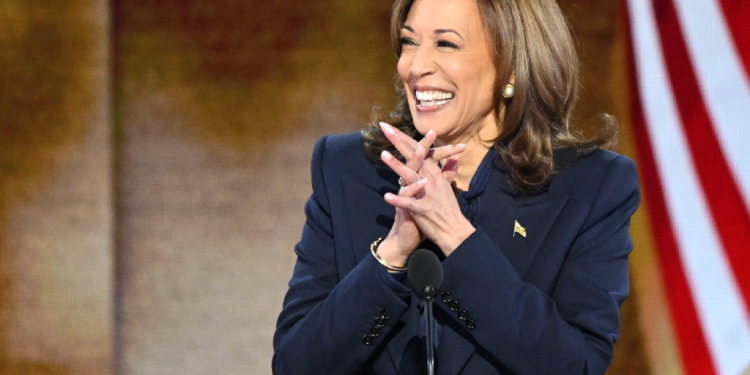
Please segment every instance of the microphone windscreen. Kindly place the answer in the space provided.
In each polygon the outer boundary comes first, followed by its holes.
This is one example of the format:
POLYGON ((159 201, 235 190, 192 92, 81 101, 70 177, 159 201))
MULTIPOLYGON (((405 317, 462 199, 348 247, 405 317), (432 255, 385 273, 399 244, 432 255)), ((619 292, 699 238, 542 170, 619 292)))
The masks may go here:
POLYGON ((443 268, 441 263, 437 256, 432 251, 425 249, 417 249, 410 257, 407 264, 407 275, 413 290, 419 296, 424 299, 428 297, 433 297, 437 292, 441 286, 443 279, 443 268))

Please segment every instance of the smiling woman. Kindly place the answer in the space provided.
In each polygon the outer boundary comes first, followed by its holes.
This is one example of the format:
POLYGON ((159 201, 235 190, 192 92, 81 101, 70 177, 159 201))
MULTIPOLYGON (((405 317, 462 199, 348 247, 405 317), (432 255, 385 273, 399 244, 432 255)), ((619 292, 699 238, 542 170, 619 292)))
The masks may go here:
MULTIPOLYGON (((610 148, 615 144, 616 123, 608 115, 598 138, 582 139, 570 130, 570 118, 578 96, 579 78, 579 62, 566 21, 555 1, 538 1, 518 2, 511 0, 483 0, 467 2, 436 2, 422 11, 410 11, 426 1, 399 0, 394 4, 391 28, 391 37, 399 59, 399 75, 405 84, 392 123, 406 134, 418 137, 426 131, 419 129, 418 113, 413 113, 416 104, 405 105, 419 92, 406 79, 416 80, 419 66, 414 66, 423 62, 413 60, 414 30, 410 24, 415 14, 424 14, 430 23, 459 24, 475 39, 467 41, 456 31, 437 26, 433 30, 433 48, 441 53, 429 62, 440 66, 444 77, 452 70, 474 69, 493 76, 484 78, 483 83, 492 87, 482 91, 491 95, 491 115, 495 116, 491 126, 498 129, 482 128, 486 132, 479 137, 496 147, 509 167, 514 182, 521 190, 533 190, 545 185, 554 172, 553 149, 569 146, 588 151, 598 147, 610 148), (449 18, 438 21, 438 6, 449 18), (464 57, 465 68, 461 68, 460 57, 464 57), (451 30, 454 36, 445 36, 451 30), (489 68, 481 64, 493 64, 489 68)), ((395 151, 376 123, 364 132, 370 157, 376 161, 383 150, 395 151)), ((452 128, 452 137, 461 130, 452 128)), ((480 107, 485 103, 479 102, 473 106, 480 107)))
POLYGON ((274 336, 274 372, 281 374, 408 374, 425 373, 423 348, 435 348, 438 374, 605 374, 619 333, 619 309, 628 294, 628 256, 633 247, 628 224, 640 201, 637 174, 632 160, 601 148, 613 140, 615 125, 610 119, 597 139, 575 137, 569 126, 578 88, 578 62, 567 24, 554 0, 395 0, 391 22, 392 39, 399 59, 397 69, 403 87, 390 125, 382 122, 359 133, 321 138, 314 151, 312 165, 313 194, 306 207, 307 220, 302 238, 296 247, 297 261, 274 336), (410 292, 403 270, 410 256, 417 248, 427 248, 441 258, 445 276, 435 313, 437 327, 428 344, 420 300, 410 292))

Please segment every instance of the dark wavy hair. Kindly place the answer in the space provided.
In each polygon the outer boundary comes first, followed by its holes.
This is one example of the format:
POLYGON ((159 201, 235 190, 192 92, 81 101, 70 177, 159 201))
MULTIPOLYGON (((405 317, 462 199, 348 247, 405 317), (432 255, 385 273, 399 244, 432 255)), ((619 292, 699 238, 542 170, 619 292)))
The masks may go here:
MULTIPOLYGON (((489 37, 493 62, 497 72, 492 100, 500 135, 493 142, 508 168, 514 186, 522 191, 530 192, 540 189, 548 183, 556 171, 553 155, 554 150, 562 148, 574 148, 580 153, 588 153, 597 148, 613 148, 616 143, 617 124, 613 117, 603 114, 604 124, 598 137, 587 139, 570 129, 571 115, 576 102, 579 86, 579 61, 568 24, 555 0, 476 0, 485 31, 489 37), (515 95, 509 100, 502 96, 503 88, 513 76, 515 80, 515 95)), ((371 160, 380 163, 380 153, 385 150, 399 155, 378 126, 379 118, 374 115, 373 122, 363 131, 365 151, 371 160)), ((388 121, 405 133, 418 139, 422 136, 415 129, 404 89, 398 84, 398 102, 388 121)), ((396 0, 393 5, 391 19, 391 40, 398 57, 401 53, 400 33, 414 0, 396 0)))

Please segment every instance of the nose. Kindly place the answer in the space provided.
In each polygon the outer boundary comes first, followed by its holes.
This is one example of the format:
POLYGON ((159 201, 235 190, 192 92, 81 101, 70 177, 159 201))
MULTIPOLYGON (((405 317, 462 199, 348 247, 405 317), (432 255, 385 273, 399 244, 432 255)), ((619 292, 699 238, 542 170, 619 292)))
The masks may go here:
POLYGON ((436 64, 433 54, 429 46, 424 43, 415 50, 410 65, 410 73, 415 76, 424 76, 435 72, 436 64))

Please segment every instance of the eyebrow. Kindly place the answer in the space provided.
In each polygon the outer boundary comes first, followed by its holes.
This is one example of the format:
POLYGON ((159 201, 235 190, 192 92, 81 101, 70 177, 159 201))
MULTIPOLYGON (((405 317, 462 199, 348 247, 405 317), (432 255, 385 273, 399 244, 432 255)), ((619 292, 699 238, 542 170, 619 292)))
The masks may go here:
POLYGON ((464 38, 456 31, 452 29, 438 29, 433 32, 436 34, 453 33, 463 40, 464 38))
MULTIPOLYGON (((433 33, 437 35, 447 33, 453 33, 463 40, 464 39, 462 35, 456 31, 452 29, 436 29, 433 33)), ((405 24, 402 28, 412 32, 414 32, 413 28, 405 24)))

